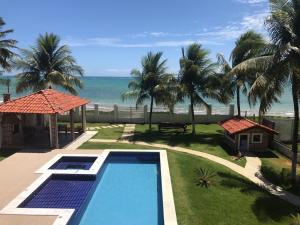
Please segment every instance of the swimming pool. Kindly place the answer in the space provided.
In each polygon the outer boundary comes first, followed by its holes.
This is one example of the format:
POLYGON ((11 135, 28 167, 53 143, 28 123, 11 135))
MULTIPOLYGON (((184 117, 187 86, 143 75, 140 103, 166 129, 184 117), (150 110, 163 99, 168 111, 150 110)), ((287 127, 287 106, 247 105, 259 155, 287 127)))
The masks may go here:
POLYGON ((160 166, 159 153, 133 153, 111 152, 107 158, 103 166, 99 172, 95 189, 87 205, 83 208, 81 213, 76 214, 70 224, 75 225, 130 225, 164 225, 163 218, 162 198, 161 185, 160 166))
POLYGON ((96 170, 65 170, 66 174, 57 174, 53 172, 59 170, 48 170, 35 182, 2 210, 1 213, 8 214, 45 215, 58 215, 54 225, 148 225, 177 225, 175 209, 166 152, 158 150, 150 150, 136 151, 132 152, 127 150, 105 150, 98 159, 99 165, 93 165, 94 169, 98 166, 96 170))

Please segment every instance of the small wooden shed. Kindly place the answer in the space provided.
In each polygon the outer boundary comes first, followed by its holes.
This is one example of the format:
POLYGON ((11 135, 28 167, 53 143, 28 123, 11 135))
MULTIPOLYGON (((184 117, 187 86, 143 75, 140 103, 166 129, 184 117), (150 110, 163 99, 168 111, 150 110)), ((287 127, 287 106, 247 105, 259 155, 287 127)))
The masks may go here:
POLYGON ((259 124, 253 121, 240 117, 236 116, 227 120, 221 121, 219 124, 225 129, 224 134, 226 143, 236 151, 264 151, 268 150, 269 144, 273 138, 274 134, 279 134, 275 130, 267 126, 259 124))

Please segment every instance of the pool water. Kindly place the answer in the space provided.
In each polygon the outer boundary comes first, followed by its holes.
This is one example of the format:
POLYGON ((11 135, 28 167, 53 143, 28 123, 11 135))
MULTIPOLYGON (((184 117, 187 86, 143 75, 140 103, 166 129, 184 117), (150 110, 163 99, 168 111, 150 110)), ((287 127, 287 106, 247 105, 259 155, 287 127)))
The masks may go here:
POLYGON ((81 212, 76 214, 71 223, 73 225, 148 225, 163 225, 163 215, 159 155, 159 153, 128 153, 112 152, 109 155, 99 173, 95 184, 94 191, 85 207, 82 207, 81 212))
POLYGON ((79 175, 64 175, 54 174, 28 198, 18 207, 21 208, 73 208, 77 212, 87 198, 95 182, 95 176, 79 175))
POLYGON ((89 170, 95 161, 96 159, 96 157, 91 157, 73 156, 62 156, 57 162, 52 165, 49 169, 58 169, 63 170, 76 169, 89 170))

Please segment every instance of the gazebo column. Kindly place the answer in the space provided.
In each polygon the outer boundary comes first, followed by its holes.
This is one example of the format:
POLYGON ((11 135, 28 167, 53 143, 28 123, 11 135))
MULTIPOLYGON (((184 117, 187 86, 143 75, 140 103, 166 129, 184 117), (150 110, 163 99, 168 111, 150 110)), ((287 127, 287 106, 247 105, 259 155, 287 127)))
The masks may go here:
POLYGON ((70 112, 70 125, 71 139, 74 140, 75 139, 74 124, 74 109, 71 109, 70 112))
POLYGON ((83 132, 86 132, 86 105, 82 105, 81 107, 81 111, 82 123, 82 128, 83 132))
POLYGON ((57 121, 57 114, 50 114, 49 119, 50 138, 50 146, 53 148, 59 148, 58 130, 57 121))

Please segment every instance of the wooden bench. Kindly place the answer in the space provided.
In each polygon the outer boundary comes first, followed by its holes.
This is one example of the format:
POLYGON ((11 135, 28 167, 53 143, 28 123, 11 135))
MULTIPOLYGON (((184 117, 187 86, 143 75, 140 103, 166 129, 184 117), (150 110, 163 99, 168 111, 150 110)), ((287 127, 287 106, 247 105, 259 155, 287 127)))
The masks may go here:
POLYGON ((183 129, 184 132, 186 132, 187 126, 187 124, 177 123, 159 123, 158 126, 160 132, 163 129, 183 129))

